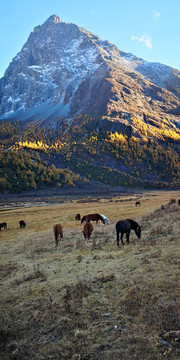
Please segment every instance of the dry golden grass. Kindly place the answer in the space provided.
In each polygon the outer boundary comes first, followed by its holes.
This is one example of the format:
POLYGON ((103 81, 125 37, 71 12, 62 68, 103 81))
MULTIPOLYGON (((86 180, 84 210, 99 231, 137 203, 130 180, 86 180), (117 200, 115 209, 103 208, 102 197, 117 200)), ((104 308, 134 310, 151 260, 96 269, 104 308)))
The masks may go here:
POLYGON ((180 233, 179 229, 180 211, 177 201, 180 196, 180 192, 161 192, 142 193, 138 196, 122 197, 89 202, 75 201, 58 205, 22 207, 6 209, 0 212, 0 222, 7 221, 8 231, 1 230, 0 235, 1 265, 1 335, 2 359, 41 359, 45 360, 62 359, 135 359, 142 360, 179 359, 180 354, 178 346, 180 341, 179 324, 179 301, 180 289, 179 284, 180 250, 179 243, 180 233), (116 248, 115 222, 126 217, 134 219, 142 225, 142 237, 139 241, 133 231, 130 237, 130 244, 116 248), (82 233, 82 225, 73 219, 77 213, 83 215, 95 212, 105 214, 112 224, 104 226, 93 224, 94 230, 90 241, 86 242, 82 233), (59 222, 63 225, 64 237, 60 244, 56 253, 52 227, 59 222), (26 229, 20 229, 18 222, 22 219, 27 223, 26 229), (141 200, 141 206, 135 207, 136 199, 141 200), (176 199, 175 204, 170 199, 176 199))

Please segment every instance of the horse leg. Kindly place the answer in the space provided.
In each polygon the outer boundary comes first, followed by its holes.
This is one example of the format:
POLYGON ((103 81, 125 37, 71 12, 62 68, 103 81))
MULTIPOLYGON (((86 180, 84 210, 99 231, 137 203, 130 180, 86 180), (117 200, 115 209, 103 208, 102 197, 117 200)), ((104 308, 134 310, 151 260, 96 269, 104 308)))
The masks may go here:
POLYGON ((121 241, 122 245, 124 245, 123 238, 124 232, 121 232, 121 241))
POLYGON ((59 237, 57 230, 56 229, 55 238, 55 249, 57 250, 58 247, 59 237))
POLYGON ((119 232, 117 230, 117 246, 119 246, 119 232))
POLYGON ((58 246, 58 242, 60 241, 56 240, 55 241, 55 248, 57 252, 58 246))
POLYGON ((129 245, 129 240, 130 232, 129 230, 126 234, 126 240, 129 245))

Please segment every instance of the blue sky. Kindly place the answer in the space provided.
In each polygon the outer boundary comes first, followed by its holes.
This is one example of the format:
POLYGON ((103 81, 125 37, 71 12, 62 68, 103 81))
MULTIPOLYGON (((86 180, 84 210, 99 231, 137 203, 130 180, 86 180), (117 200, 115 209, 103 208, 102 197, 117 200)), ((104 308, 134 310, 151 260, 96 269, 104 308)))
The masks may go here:
POLYGON ((12 59, 21 49, 34 27, 41 24, 53 14, 59 15, 64 22, 74 23, 109 41, 117 46, 120 50, 131 53, 148 61, 159 62, 180 69, 180 0, 2 0, 0 6, 0 49, 1 53, 0 60, 0 78, 2 77, 12 59))

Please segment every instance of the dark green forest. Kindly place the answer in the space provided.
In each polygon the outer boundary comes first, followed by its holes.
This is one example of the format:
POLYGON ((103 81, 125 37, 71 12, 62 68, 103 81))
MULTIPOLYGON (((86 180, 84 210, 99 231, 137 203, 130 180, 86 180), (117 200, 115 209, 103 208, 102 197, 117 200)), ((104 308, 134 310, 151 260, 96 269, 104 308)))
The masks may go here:
POLYGON ((179 187, 180 181, 180 172, 179 157, 180 149, 178 136, 166 129, 162 131, 158 129, 158 135, 149 137, 146 130, 141 124, 136 134, 131 133, 124 131, 112 131, 109 121, 102 122, 102 119, 94 119, 88 116, 78 116, 72 120, 68 127, 66 119, 57 119, 56 123, 57 127, 55 132, 52 128, 45 128, 35 124, 29 126, 16 122, 2 121, 0 124, 0 191, 16 192, 31 189, 45 188, 49 186, 75 185, 79 180, 84 181, 96 180, 114 186, 120 186, 150 188, 175 188, 179 187))

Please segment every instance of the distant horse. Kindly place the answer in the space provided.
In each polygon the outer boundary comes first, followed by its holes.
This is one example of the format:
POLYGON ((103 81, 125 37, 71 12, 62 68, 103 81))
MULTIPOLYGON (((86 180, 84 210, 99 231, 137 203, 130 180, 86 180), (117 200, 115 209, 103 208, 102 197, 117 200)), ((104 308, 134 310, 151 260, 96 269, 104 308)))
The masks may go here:
POLYGON ((110 221, 109 220, 105 215, 101 214, 101 215, 105 221, 105 223, 110 224, 110 221))
POLYGON ((140 201, 138 201, 134 204, 137 206, 138 204, 140 206, 141 205, 140 201))
POLYGON ((99 220, 104 224, 105 224, 105 221, 101 215, 97 213, 93 214, 89 214, 85 216, 81 219, 81 225, 84 221, 88 222, 92 221, 96 221, 96 225, 97 224, 99 220))
POLYGON ((82 215, 78 214, 75 216, 75 220, 81 220, 81 216, 82 215))
POLYGON ((93 227, 91 223, 90 222, 86 222, 88 223, 85 223, 83 232, 85 239, 89 240, 93 230, 93 227))
POLYGON ((20 229, 25 228, 26 224, 23 220, 21 220, 19 221, 20 229))
POLYGON ((2 227, 3 228, 5 229, 3 230, 7 230, 7 223, 5 222, 1 223, 0 224, 0 232, 2 227))
POLYGON ((170 199, 169 204, 170 205, 176 203, 176 200, 174 199, 170 199))
POLYGON ((133 220, 127 219, 126 220, 118 221, 116 224, 117 243, 117 246, 119 246, 119 233, 121 233, 121 241, 124 246, 123 237, 124 233, 126 233, 127 244, 128 242, 129 244, 129 239, 131 230, 134 230, 138 238, 140 239, 141 235, 141 226, 133 220))
POLYGON ((178 199, 178 204, 180 207, 180 199, 178 199))
POLYGON ((55 238, 55 245, 57 251, 58 245, 60 238, 63 238, 63 230, 61 224, 57 224, 53 226, 53 230, 55 238))

